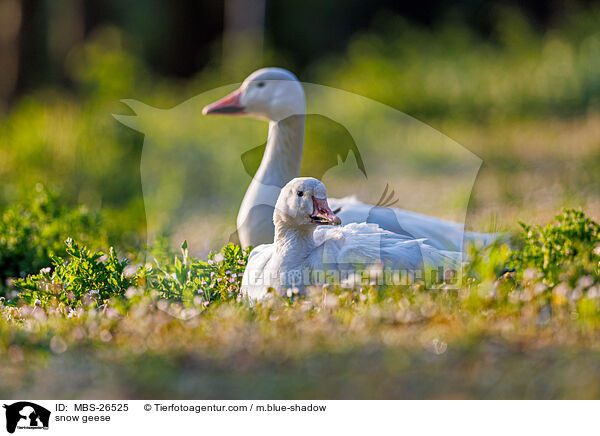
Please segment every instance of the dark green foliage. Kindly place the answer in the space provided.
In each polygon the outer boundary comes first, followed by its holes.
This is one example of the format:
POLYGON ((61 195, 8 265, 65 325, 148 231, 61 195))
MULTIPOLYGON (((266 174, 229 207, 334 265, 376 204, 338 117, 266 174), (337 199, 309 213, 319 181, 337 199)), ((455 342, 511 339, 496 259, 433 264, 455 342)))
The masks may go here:
POLYGON ((217 380, 210 393, 221 393, 221 385, 233 379, 236 386, 251 372, 248 389, 263 389, 266 395, 286 380, 264 378, 279 367, 289 380, 303 378, 305 368, 330 369, 309 391, 299 391, 291 381, 282 392, 287 395, 329 394, 339 388, 331 383, 330 371, 340 372, 340 389, 345 388, 367 364, 378 369, 359 384, 363 395, 405 395, 441 397, 458 392, 464 396, 522 396, 531 389, 533 372, 540 388, 527 395, 556 397, 567 396, 598 397, 598 392, 589 368, 594 358, 593 346, 600 324, 600 296, 597 272, 591 269, 597 262, 598 225, 578 211, 566 211, 545 227, 525 226, 518 252, 501 243, 471 254, 468 278, 460 289, 425 289, 422 285, 386 287, 370 285, 347 289, 336 286, 314 289, 297 299, 274 296, 251 305, 238 300, 241 277, 249 251, 230 244, 204 261, 190 257, 185 241, 177 255, 161 242, 151 252, 155 263, 136 268, 119 259, 114 251, 94 253, 69 240, 66 247, 68 258, 53 258, 54 270, 44 269, 40 274, 16 281, 22 295, 14 308, 0 301, 0 351, 16 380, 4 390, 16 391, 34 380, 45 380, 53 370, 53 389, 71 393, 71 373, 84 377, 91 368, 110 368, 110 377, 98 376, 98 386, 112 394, 125 386, 135 395, 144 396, 167 391, 177 395, 197 396, 211 379, 217 380), (490 390, 489 373, 511 373, 510 389, 490 390), (387 391, 391 374, 411 373, 407 380, 394 379, 395 386, 387 391), (449 388, 439 389, 440 383, 426 383, 432 378, 450 380, 449 388), (562 282, 554 287, 542 282, 557 274, 562 282), (497 277, 508 261, 518 270, 497 277), (566 370, 581 377, 576 380, 555 376, 566 370), (350 361, 360 361, 350 373, 341 366, 350 361), (418 391, 410 380, 425 380, 418 391), (582 282, 573 288, 564 283, 573 279, 582 282), (540 362, 551 362, 546 366, 539 372, 540 362), (122 375, 116 382, 113 374, 122 375))
POLYGON ((234 299, 239 295, 242 275, 245 267, 250 249, 244 250, 239 246, 230 243, 222 248, 220 252, 210 252, 207 262, 190 257, 186 241, 181 248, 181 256, 175 255, 170 259, 161 260, 155 256, 154 264, 140 269, 139 277, 147 281, 146 286, 160 292, 164 298, 180 300, 190 303, 207 305, 215 301, 234 299))
POLYGON ((88 212, 84 207, 70 208, 61 203, 59 197, 56 193, 46 190, 42 185, 38 185, 33 193, 26 196, 21 201, 6 208, 0 217, 0 289, 7 278, 22 277, 39 271, 39 269, 48 265, 52 256, 64 257, 67 253, 63 241, 69 237, 73 237, 82 242, 94 246, 100 246, 106 244, 106 235, 101 226, 100 214, 88 212))
POLYGON ((20 290, 19 299, 26 304, 36 304, 44 306, 53 301, 61 302, 69 306, 74 307, 81 303, 88 303, 93 302, 100 304, 114 296, 122 296, 128 288, 136 284, 135 273, 127 275, 125 269, 128 263, 127 259, 119 259, 115 250, 111 247, 107 253, 90 251, 69 238, 65 243, 67 258, 52 257, 53 268, 48 267, 41 270, 39 274, 30 276, 24 279, 17 279, 14 284, 20 290))
POLYGON ((14 281, 14 286, 20 291, 17 302, 45 307, 54 302, 60 302, 72 307, 84 304, 94 303, 100 305, 112 298, 124 296, 129 288, 137 286, 150 290, 158 291, 161 298, 177 301, 182 301, 189 305, 200 305, 205 307, 212 302, 236 299, 240 292, 242 274, 246 264, 249 251, 232 244, 225 245, 219 253, 211 252, 207 261, 202 261, 189 256, 186 241, 182 246, 182 254, 168 258, 162 255, 163 261, 156 257, 153 265, 140 266, 137 270, 133 267, 128 268, 128 259, 119 259, 115 250, 112 246, 107 253, 91 251, 69 238, 65 244, 67 257, 52 257, 52 267, 43 268, 38 274, 14 281))
POLYGON ((598 279, 598 267, 600 259, 598 248, 600 244, 600 225, 589 218, 580 210, 566 209, 555 217, 555 221, 544 226, 532 226, 520 222, 523 232, 521 236, 522 247, 512 253, 511 265, 522 270, 529 267, 537 269, 543 273, 549 283, 556 283, 560 280, 567 279, 574 284, 577 279, 584 275, 591 275, 598 279))

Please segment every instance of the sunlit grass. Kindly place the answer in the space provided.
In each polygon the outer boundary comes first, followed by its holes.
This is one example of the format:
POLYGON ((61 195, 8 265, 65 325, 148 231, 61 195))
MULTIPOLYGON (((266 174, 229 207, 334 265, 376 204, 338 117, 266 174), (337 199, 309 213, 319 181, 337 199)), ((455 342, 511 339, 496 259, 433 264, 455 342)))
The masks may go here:
MULTIPOLYGON (((116 123, 111 113, 132 114, 119 100, 130 97, 166 111, 207 90, 224 85, 218 72, 208 69, 186 84, 157 77, 131 52, 117 29, 107 28, 73 51, 67 60, 73 89, 40 90, 20 100, 0 123, 0 206, 0 265, 6 297, 0 305, 0 392, 13 397, 354 398, 600 398, 599 363, 600 302, 598 232, 588 231, 579 239, 559 222, 519 239, 519 222, 547 224, 562 207, 581 207, 592 220, 600 218, 600 117, 598 113, 600 65, 597 11, 569 18, 541 35, 523 18, 507 10, 489 40, 483 40, 454 22, 430 32, 395 19, 355 38, 343 55, 314 62, 300 77, 379 100, 424 121, 480 157, 484 161, 468 203, 467 226, 475 230, 512 232, 511 246, 502 243, 486 251, 473 250, 461 290, 425 289, 419 284, 401 287, 313 288, 306 296, 276 297, 254 305, 237 298, 245 253, 232 246, 204 261, 192 256, 218 248, 234 229, 235 214, 248 179, 239 156, 266 139, 266 126, 257 121, 220 119, 200 126, 201 99, 195 100, 182 128, 166 129, 154 160, 146 161, 152 171, 168 167, 150 202, 140 180, 143 135, 116 123), (173 247, 158 238, 153 248, 144 246, 149 204, 170 207, 159 220, 173 247), (46 203, 34 199, 46 184, 61 193, 46 203), (175 171, 167 158, 180 156, 189 165, 175 171), (69 236, 81 245, 75 249, 62 243, 69 236), (120 255, 110 259, 109 245, 120 255), (179 252, 183 239, 191 243, 179 252)), ((469 192, 456 188, 463 167, 425 141, 406 155, 402 170, 384 172, 387 155, 397 153, 393 140, 406 128, 356 109, 356 119, 375 124, 380 135, 360 146, 376 157, 381 173, 369 175, 369 183, 377 187, 393 185, 400 206, 417 205, 420 211, 449 219, 469 192)), ((353 193, 368 199, 381 193, 342 177, 327 186, 333 196, 353 193)), ((319 151, 349 135, 335 135, 331 130, 306 130, 319 151)), ((176 109, 164 122, 182 121, 176 109)))
POLYGON ((115 264, 111 254, 105 259, 77 247, 69 250, 70 258, 15 284, 24 289, 20 298, 0 303, 0 358, 5 375, 0 386, 7 395, 18 396, 33 392, 54 397, 117 397, 242 398, 246 397, 311 398, 597 398, 600 394, 596 381, 600 368, 593 356, 600 351, 597 340, 600 323, 600 241, 597 224, 575 211, 567 211, 543 229, 524 228, 524 233, 513 241, 516 251, 500 243, 482 251, 473 248, 460 290, 438 287, 426 289, 419 283, 403 286, 378 286, 358 283, 353 289, 330 286, 309 288, 305 295, 278 296, 273 293, 263 301, 251 303, 239 297, 240 272, 244 268, 245 254, 231 245, 205 262, 190 258, 185 243, 179 256, 155 250, 158 261, 154 273, 144 266, 136 273, 115 264), (77 286, 105 276, 96 293, 77 286))

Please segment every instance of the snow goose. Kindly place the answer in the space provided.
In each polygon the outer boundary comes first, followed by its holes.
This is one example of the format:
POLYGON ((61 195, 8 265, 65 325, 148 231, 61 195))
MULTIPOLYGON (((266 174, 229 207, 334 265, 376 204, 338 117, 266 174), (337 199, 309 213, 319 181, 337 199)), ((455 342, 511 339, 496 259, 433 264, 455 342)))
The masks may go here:
POLYGON ((372 265, 395 271, 419 271, 421 278, 430 268, 458 269, 460 253, 440 250, 428 245, 421 239, 415 239, 381 229, 376 224, 356 223, 340 226, 341 220, 332 211, 328 204, 325 186, 319 180, 307 177, 294 179, 285 185, 279 194, 272 219, 275 230, 275 238, 273 243, 258 246, 251 252, 242 282, 242 293, 251 299, 259 299, 265 296, 269 288, 274 288, 280 296, 286 289, 297 288, 302 291, 306 286, 323 284, 326 278, 343 279, 356 271, 372 265))
MULTIPOLYGON (((281 188, 292 179, 300 175, 300 166, 303 150, 305 119, 305 94, 302 85, 291 72, 280 68, 264 68, 256 71, 246 78, 239 89, 218 101, 204 107, 203 114, 241 115, 269 121, 268 140, 261 163, 246 192, 237 216, 238 235, 242 246, 255 246, 273 241, 274 229, 271 217, 281 188)), ((364 203, 352 197, 338 199, 333 198, 328 201, 344 224, 355 222, 369 222, 377 224, 384 229, 415 238, 426 238, 429 245, 440 249, 461 251, 464 240, 479 241, 486 244, 498 236, 465 231, 461 224, 418 213, 397 208, 379 207, 364 203)))

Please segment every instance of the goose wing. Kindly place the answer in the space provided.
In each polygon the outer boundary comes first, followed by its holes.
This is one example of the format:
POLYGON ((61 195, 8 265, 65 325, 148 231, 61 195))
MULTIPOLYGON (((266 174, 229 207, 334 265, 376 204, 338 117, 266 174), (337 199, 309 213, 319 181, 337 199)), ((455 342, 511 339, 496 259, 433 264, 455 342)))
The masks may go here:
POLYGON ((355 222, 366 222, 376 224, 382 228, 396 234, 403 235, 413 239, 424 238, 427 244, 437 249, 453 251, 463 251, 463 240, 487 246, 501 235, 470 232, 464 230, 464 226, 458 223, 441 219, 427 215, 396 208, 375 206, 361 202, 354 197, 347 197, 339 199, 332 198, 328 200, 333 211, 340 209, 337 213, 343 224, 355 222))
POLYGON ((417 239, 385 230, 373 223, 352 223, 344 226, 334 227, 321 227, 316 230, 314 236, 317 247, 313 264, 320 265, 324 268, 334 268, 341 270, 363 267, 379 263, 389 268, 413 270, 422 269, 426 267, 455 266, 460 260, 461 253, 438 249, 427 244, 425 239, 417 239))

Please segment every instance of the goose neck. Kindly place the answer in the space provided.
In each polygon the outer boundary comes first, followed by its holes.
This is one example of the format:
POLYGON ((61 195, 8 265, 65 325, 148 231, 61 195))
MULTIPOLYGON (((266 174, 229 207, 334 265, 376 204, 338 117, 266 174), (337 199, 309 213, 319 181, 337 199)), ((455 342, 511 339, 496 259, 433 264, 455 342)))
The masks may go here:
POLYGON ((300 165, 303 148, 305 117, 304 115, 294 115, 280 121, 270 121, 269 126, 269 133, 265 152, 260 166, 255 177, 263 184, 274 185, 282 187, 291 179, 300 175, 300 165))
POLYGON ((306 259, 311 253, 315 247, 315 242, 313 236, 314 229, 304 229, 287 226, 284 223, 275 221, 275 244, 277 252, 285 258, 288 258, 289 263, 297 263, 306 259))

